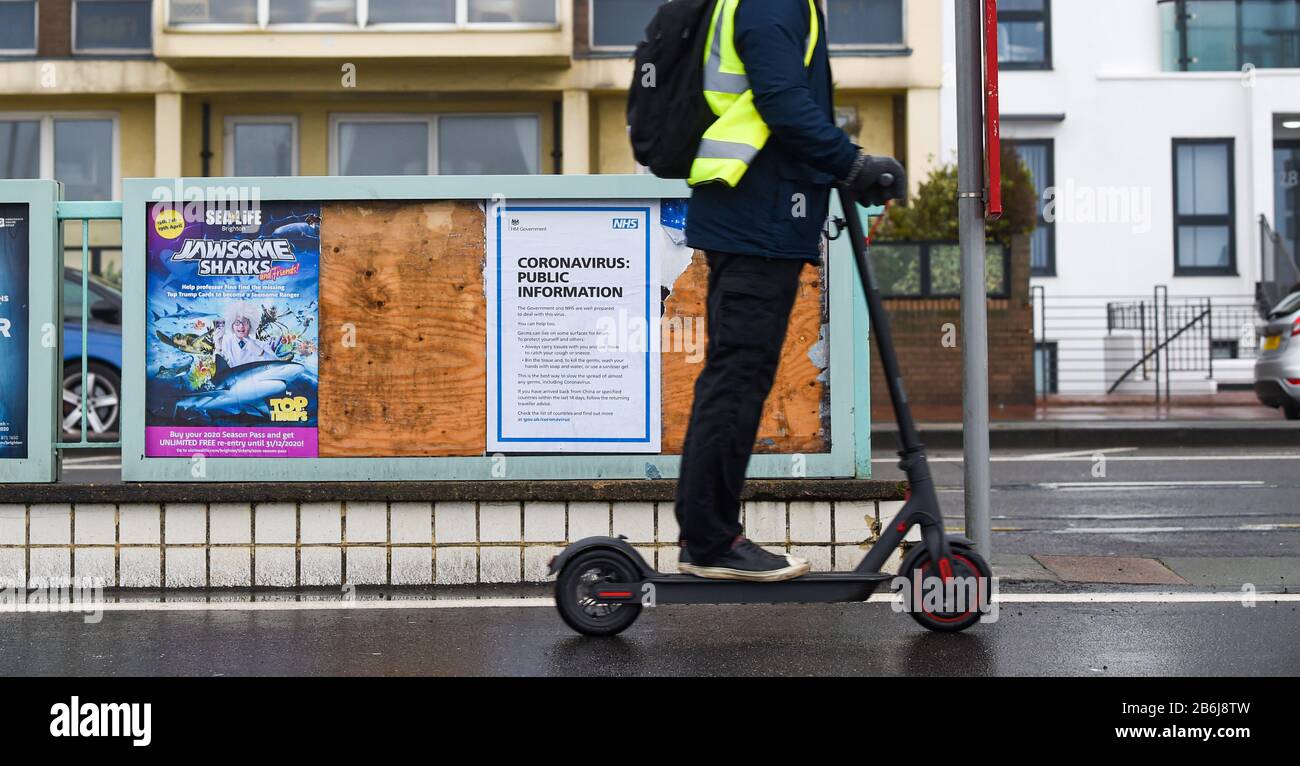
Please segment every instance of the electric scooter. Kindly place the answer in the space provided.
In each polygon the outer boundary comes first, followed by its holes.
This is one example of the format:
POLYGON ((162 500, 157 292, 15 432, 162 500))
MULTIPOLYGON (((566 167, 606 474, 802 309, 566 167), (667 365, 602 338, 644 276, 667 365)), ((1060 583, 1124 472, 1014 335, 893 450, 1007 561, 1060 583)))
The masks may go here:
MULTIPOLYGON (((866 248, 867 242, 851 191, 840 189, 840 199, 867 303, 870 321, 894 407, 901 445, 899 466, 906 474, 911 489, 903 508, 853 571, 808 574, 791 580, 770 582, 711 579, 656 571, 623 538, 589 537, 572 543, 550 561, 550 574, 558 574, 555 599, 561 617, 575 631, 590 636, 618 635, 636 620, 644 606, 671 604, 798 603, 862 602, 884 584, 892 582, 903 592, 908 613, 922 626, 936 632, 960 632, 978 622, 987 608, 987 586, 974 589, 975 598, 927 598, 908 598, 921 592, 920 584, 991 583, 992 571, 967 538, 946 533, 928 463, 906 397, 888 319, 866 248), (907 553, 896 576, 880 570, 914 525, 920 525, 921 542, 907 553)), ((895 179, 887 175, 880 180, 883 187, 891 187, 895 179)))

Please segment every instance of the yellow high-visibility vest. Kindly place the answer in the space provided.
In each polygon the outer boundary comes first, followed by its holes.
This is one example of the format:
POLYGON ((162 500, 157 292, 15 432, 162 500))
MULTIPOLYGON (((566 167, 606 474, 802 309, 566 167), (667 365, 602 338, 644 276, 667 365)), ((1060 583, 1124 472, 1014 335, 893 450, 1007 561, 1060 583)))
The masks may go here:
MULTIPOLYGON (((718 118, 705 132, 693 162, 688 184, 692 186, 719 181, 732 187, 738 184, 755 157, 770 137, 770 130, 756 108, 743 61, 736 50, 734 36, 734 16, 740 0, 719 0, 714 9, 706 41, 703 80, 704 96, 712 111, 718 118)), ((805 67, 810 66, 819 35, 818 13, 813 0, 808 0, 811 21, 804 63, 805 67)))

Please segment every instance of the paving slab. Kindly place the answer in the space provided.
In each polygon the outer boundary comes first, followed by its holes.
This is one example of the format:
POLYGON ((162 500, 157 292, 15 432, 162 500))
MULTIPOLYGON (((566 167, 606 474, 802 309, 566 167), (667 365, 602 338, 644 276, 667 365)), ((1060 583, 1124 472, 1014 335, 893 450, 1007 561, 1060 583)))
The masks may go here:
POLYGON ((1025 554, 1000 554, 994 553, 992 565, 995 577, 1007 581, 1030 582, 1044 582, 1061 583, 1060 578, 1037 561, 1033 556, 1025 554))
POLYGON ((1245 584, 1253 584, 1256 588, 1300 590, 1300 558, 1290 557, 1162 557, 1163 564, 1194 586, 1239 589, 1245 584))
POLYGON ((1034 555, 1034 559, 1057 575, 1063 582, 1175 585, 1189 585, 1188 581, 1172 571, 1157 559, 1151 558, 1107 556, 1068 556, 1034 555))

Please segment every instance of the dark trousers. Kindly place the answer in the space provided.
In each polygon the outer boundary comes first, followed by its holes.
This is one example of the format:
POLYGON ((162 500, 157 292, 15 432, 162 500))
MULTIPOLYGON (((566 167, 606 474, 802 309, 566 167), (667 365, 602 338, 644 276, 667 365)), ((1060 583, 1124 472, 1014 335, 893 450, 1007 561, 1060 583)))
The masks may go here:
POLYGON ((694 561, 705 560, 726 551, 742 530, 740 523, 740 496, 765 400, 773 384, 804 261, 708 252, 707 344, 705 364, 696 381, 693 404, 683 450, 675 511, 681 534, 694 561))

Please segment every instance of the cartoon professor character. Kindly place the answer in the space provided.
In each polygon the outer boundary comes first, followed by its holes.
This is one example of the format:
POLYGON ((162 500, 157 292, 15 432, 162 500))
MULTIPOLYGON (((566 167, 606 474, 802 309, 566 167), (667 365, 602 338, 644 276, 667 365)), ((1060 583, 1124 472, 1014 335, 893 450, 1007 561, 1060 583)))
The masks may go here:
POLYGON ((253 333, 254 323, 253 316, 257 313, 244 304, 232 304, 225 313, 226 327, 217 329, 216 353, 228 368, 261 361, 274 361, 278 358, 270 344, 256 338, 253 333))

